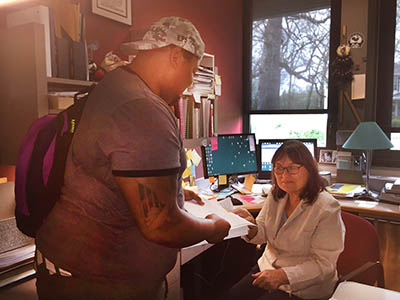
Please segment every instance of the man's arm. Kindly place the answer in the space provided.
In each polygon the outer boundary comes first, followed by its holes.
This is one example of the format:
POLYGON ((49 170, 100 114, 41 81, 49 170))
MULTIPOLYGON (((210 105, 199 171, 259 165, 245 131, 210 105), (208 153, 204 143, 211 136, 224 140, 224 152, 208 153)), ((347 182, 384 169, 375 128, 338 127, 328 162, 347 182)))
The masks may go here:
POLYGON ((214 243, 221 241, 228 233, 230 226, 228 222, 214 215, 210 215, 205 219, 196 218, 178 207, 176 200, 177 196, 177 175, 168 175, 170 176, 150 177, 127 177, 115 176, 116 181, 125 197, 128 203, 133 216, 140 230, 146 239, 173 248, 180 248, 188 246, 204 240, 214 243))

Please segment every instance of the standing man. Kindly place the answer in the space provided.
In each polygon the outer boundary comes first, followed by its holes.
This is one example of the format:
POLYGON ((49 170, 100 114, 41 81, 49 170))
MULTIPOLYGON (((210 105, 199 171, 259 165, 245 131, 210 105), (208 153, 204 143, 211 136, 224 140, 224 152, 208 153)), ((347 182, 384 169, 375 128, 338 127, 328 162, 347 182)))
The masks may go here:
POLYGON ((205 219, 194 218, 183 210, 183 201, 193 199, 200 201, 199 197, 191 192, 182 190, 182 174, 186 167, 186 157, 176 120, 170 106, 177 102, 183 91, 190 85, 204 51, 204 44, 196 28, 186 19, 175 17, 166 17, 151 25, 143 40, 124 44, 125 51, 138 52, 131 65, 113 71, 105 76, 91 94, 87 102, 77 131, 72 142, 66 165, 65 182, 60 200, 56 204, 37 234, 37 252, 36 257, 38 268, 37 290, 40 299, 164 299, 164 277, 174 267, 178 249, 205 240, 215 243, 223 240, 230 228, 229 223, 215 215, 210 215, 205 219))

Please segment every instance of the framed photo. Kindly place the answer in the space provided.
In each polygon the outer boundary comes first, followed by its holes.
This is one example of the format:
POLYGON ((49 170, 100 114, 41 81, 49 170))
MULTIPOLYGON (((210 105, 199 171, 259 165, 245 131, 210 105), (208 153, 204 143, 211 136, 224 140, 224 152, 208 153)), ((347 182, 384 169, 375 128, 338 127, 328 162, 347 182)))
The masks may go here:
POLYGON ((320 150, 319 161, 320 163, 331 164, 336 164, 337 155, 337 151, 335 150, 320 150))
POLYGON ((92 12, 99 15, 124 23, 128 25, 132 25, 132 17, 131 4, 131 0, 92 0, 92 12))

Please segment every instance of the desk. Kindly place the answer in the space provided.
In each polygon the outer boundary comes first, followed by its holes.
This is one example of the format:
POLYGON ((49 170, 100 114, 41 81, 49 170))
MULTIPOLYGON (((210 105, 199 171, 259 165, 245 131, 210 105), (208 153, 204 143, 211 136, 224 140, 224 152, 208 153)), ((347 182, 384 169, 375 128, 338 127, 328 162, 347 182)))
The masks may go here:
POLYGON ((333 295, 330 300, 376 300, 380 299, 385 300, 396 300, 400 299, 400 293, 395 291, 390 290, 381 288, 348 281, 349 282, 343 282, 339 284, 333 295))
POLYGON ((393 204, 381 202, 368 201, 348 199, 338 199, 339 202, 343 210, 359 214, 367 218, 369 217, 374 219, 382 219, 386 220, 400 224, 400 205, 393 204))
POLYGON ((181 274, 180 270, 182 265, 199 255, 206 250, 212 247, 214 245, 204 242, 199 243, 182 249, 178 252, 177 259, 176 263, 173 269, 167 274, 168 290, 168 295, 167 300, 179 300, 183 299, 183 296, 180 284, 181 284, 181 274))

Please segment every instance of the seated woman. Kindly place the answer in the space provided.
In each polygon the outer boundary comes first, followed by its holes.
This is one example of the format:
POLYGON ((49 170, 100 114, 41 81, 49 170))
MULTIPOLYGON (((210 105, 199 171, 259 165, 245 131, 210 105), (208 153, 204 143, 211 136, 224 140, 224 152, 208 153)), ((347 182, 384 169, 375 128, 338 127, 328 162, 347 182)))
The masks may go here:
POLYGON ((341 218, 339 203, 324 188, 324 182, 318 171, 317 163, 307 148, 300 141, 288 141, 277 150, 272 160, 273 166, 272 187, 261 211, 255 220, 247 210, 238 208, 234 212, 257 225, 250 228, 248 235, 244 239, 248 242, 256 244, 267 243, 263 255, 259 258, 258 263, 252 270, 229 290, 226 299, 291 299, 318 299, 330 296, 337 280, 336 262, 344 247, 344 240, 345 228, 341 218))

